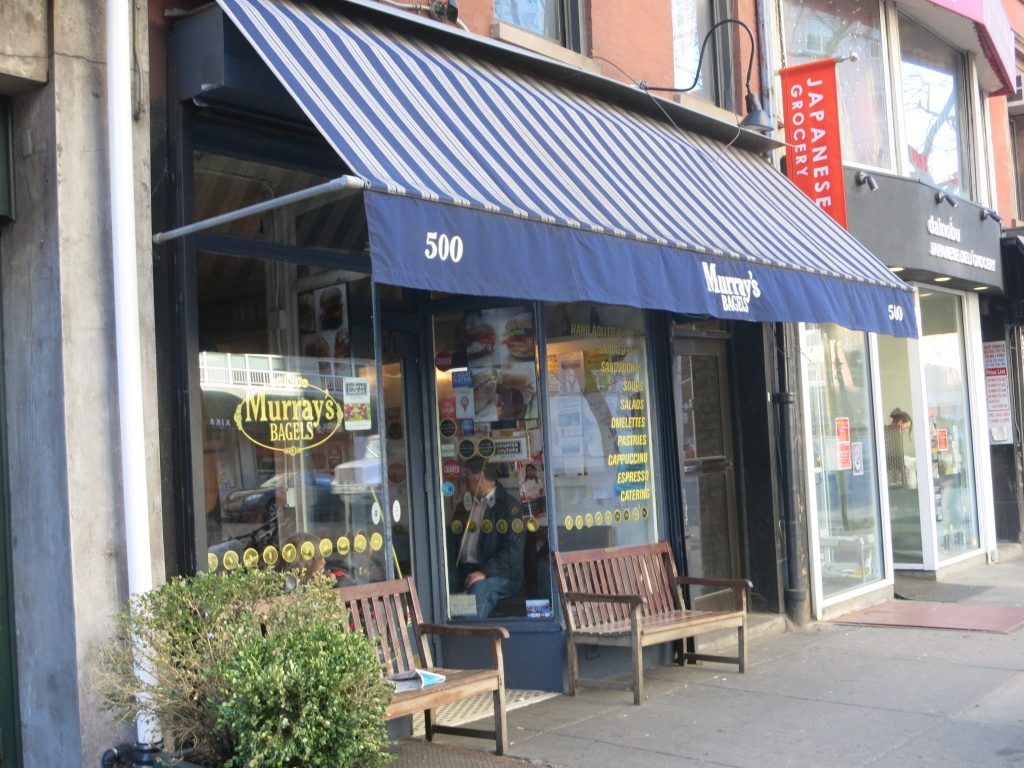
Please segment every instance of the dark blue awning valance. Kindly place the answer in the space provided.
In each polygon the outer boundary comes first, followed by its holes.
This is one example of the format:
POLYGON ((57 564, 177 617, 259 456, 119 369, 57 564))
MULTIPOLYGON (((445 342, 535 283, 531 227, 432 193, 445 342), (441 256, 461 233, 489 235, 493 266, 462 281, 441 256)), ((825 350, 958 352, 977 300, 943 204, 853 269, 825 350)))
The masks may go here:
POLYGON ((917 336, 913 291, 758 155, 715 142, 538 77, 508 69, 365 19, 294 0, 217 0, 346 164, 366 182, 365 200, 375 281, 454 293, 559 301, 588 300, 735 319, 822 322, 900 336, 917 336))

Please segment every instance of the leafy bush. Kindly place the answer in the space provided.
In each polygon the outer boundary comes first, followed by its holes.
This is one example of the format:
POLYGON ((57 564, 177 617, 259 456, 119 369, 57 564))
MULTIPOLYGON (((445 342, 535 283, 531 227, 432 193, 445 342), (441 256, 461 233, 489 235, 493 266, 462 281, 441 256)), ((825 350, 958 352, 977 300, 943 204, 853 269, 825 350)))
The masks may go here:
POLYGON ((275 605, 264 620, 266 635, 254 631, 241 636, 235 654, 225 660, 222 669, 226 698, 220 709, 220 727, 237 735, 237 749, 227 768, 305 768, 316 765, 337 768, 375 768, 387 762, 388 739, 382 722, 392 689, 382 677, 376 647, 360 632, 337 631, 348 622, 344 610, 331 594, 327 600, 283 601, 275 605))
POLYGON ((330 579, 314 579, 282 597, 288 574, 259 570, 243 570, 227 574, 205 574, 173 580, 133 600, 116 618, 117 637, 101 658, 108 706, 129 722, 141 716, 158 721, 168 748, 199 747, 190 759, 216 765, 332 766, 377 765, 386 743, 381 720, 389 689, 381 676, 374 647, 361 633, 346 632, 347 617, 331 590, 330 579), (285 754, 308 755, 304 745, 312 746, 311 733, 322 730, 344 739, 343 753, 360 756, 356 762, 331 762, 329 748, 304 762, 279 758, 285 754), (283 709, 285 702, 256 697, 271 672, 281 692, 295 692, 295 708, 283 709), (137 657, 152 677, 143 685, 134 674, 137 657), (264 753, 270 762, 251 762, 264 753))

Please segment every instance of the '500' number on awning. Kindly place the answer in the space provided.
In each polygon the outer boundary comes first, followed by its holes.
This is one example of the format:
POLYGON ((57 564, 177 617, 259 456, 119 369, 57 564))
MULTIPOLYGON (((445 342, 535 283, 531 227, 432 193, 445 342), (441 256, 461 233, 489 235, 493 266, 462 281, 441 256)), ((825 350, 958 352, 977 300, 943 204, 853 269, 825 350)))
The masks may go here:
POLYGON ((458 235, 450 236, 446 233, 426 232, 426 246, 424 254, 429 261, 438 258, 442 261, 450 260, 454 263, 458 263, 463 255, 463 239, 458 235))

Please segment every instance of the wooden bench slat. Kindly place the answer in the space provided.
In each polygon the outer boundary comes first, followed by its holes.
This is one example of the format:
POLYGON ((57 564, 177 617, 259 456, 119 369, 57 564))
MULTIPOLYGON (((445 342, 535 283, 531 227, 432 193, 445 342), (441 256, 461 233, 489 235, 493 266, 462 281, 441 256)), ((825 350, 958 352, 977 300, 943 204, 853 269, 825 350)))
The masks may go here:
MULTIPOLYGON (((604 594, 614 594, 610 591, 612 582, 611 579, 611 574, 607 566, 607 562, 599 561, 594 563, 597 579, 597 587, 595 591, 604 594)), ((601 604, 600 618, 603 623, 617 618, 616 613, 622 608, 614 604, 601 604)))
POLYGON ((413 629, 413 639, 419 664, 428 669, 432 668, 433 662, 429 644, 423 640, 423 633, 416 630, 424 624, 415 584, 411 578, 407 578, 409 594, 407 605, 409 620, 413 629))
POLYGON ((569 693, 575 692, 580 677, 576 644, 622 645, 632 647, 634 703, 639 704, 643 698, 642 647, 695 636, 707 632, 732 628, 737 630, 738 651, 736 657, 680 652, 679 662, 713 659, 738 664, 741 672, 745 671, 746 647, 746 592, 750 582, 735 580, 727 584, 736 594, 737 611, 696 611, 687 609, 671 549, 665 541, 654 544, 552 553, 566 626, 569 667, 569 693), (636 596, 643 599, 639 603, 605 598, 636 596))
MULTIPOLYGON (((630 589, 624 579, 623 565, 621 559, 612 557, 601 561, 608 570, 611 578, 609 585, 612 594, 626 594, 630 593, 630 589)), ((615 619, 620 619, 628 615, 628 613, 623 613, 624 608, 616 608, 613 615, 615 619)))
POLYGON ((401 595, 387 595, 383 597, 384 611, 387 622, 387 626, 391 636, 391 644, 395 654, 397 671, 404 671, 415 668, 408 642, 408 634, 401 615, 401 595))

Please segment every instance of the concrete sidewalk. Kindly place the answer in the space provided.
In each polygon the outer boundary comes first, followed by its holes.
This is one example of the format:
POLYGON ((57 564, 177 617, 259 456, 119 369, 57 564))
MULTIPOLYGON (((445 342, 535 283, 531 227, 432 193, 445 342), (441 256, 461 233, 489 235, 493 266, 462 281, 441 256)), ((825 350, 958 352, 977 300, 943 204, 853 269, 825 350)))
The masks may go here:
MULTIPOLYGON (((488 766, 536 764, 564 768, 600 768, 642 764, 646 768, 710 765, 744 768, 796 766, 933 768, 937 767, 1024 765, 1024 630, 1004 635, 962 631, 849 626, 821 623, 752 642, 748 672, 741 676, 733 668, 716 664, 648 669, 646 677, 650 700, 635 708, 628 693, 602 690, 583 691, 576 697, 560 696, 510 713, 511 757, 502 759, 486 753, 487 742, 440 736, 434 745, 404 741, 400 765, 488 766)), ((936 583, 898 578, 896 593, 928 600, 1024 605, 1024 556, 987 566, 977 566, 936 583)))

